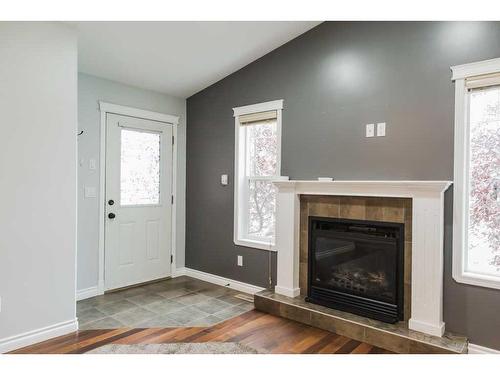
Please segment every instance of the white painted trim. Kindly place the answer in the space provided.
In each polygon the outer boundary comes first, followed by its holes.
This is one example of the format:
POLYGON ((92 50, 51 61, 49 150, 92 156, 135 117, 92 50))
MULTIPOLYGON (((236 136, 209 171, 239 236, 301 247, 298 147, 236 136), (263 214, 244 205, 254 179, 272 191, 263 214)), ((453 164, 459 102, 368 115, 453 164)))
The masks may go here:
POLYGON ((115 104, 102 101, 99 101, 99 108, 101 112, 110 113, 138 118, 142 118, 143 119, 169 123, 174 125, 178 125, 179 120, 179 116, 172 115, 140 109, 132 107, 115 104))
POLYGON ((216 275, 192 269, 185 267, 185 275, 191 277, 218 285, 223 286, 246 293, 250 294, 254 294, 264 290, 264 288, 223 277, 216 275))
POLYGON ((174 197, 173 203, 171 209, 172 216, 171 225, 171 254, 173 258, 171 265, 171 275, 173 275, 175 269, 176 255, 176 226, 178 218, 177 209, 177 184, 178 136, 177 138, 179 120, 179 116, 170 115, 116 104, 99 101, 99 107, 101 112, 100 125, 100 155, 99 172, 100 176, 99 185, 99 241, 98 245, 99 259, 99 266, 98 295, 104 294, 105 288, 105 199, 106 192, 105 187, 106 174, 105 172, 106 166, 106 114, 109 113, 128 116, 172 124, 172 130, 174 138, 174 143, 172 149, 172 193, 174 197))
POLYGON ((171 275, 173 274, 176 262, 177 248, 176 244, 177 234, 176 232, 177 228, 177 204, 178 200, 177 191, 177 167, 178 153, 177 149, 178 145, 178 128, 177 124, 173 124, 172 131, 174 142, 172 146, 172 170, 171 193, 173 197, 171 208, 171 251, 172 261, 170 266, 171 275))
POLYGON ((234 244, 240 246, 258 249, 268 251, 276 251, 275 249, 275 245, 272 243, 264 242, 248 239, 241 238, 239 239, 235 238, 234 240, 234 244))
POLYGON ((8 337, 0 340, 0 353, 4 353, 41 342, 49 339, 70 333, 78 330, 78 322, 76 318, 75 319, 59 323, 17 335, 8 337))
MULTIPOLYGON (((170 277, 174 278, 187 275, 186 274, 186 268, 184 267, 179 268, 175 267, 172 267, 172 276, 170 277)), ((174 264, 175 266, 175 261, 174 264)))
POLYGON ((76 300, 78 301, 101 295, 105 293, 100 289, 99 285, 95 286, 79 290, 77 290, 76 296, 76 300))
MULTIPOLYGON (((456 266, 453 263, 453 279, 458 282, 466 284, 495 289, 500 289, 500 277, 496 277, 492 276, 477 274, 469 272, 464 271, 460 272, 461 271, 460 267, 464 267, 457 261, 456 266)), ((455 245, 454 247, 453 262, 456 258, 455 253, 455 245)))
POLYGON ((281 100, 277 100, 260 103, 255 104, 251 105, 237 107, 233 108, 233 116, 236 117, 247 114, 263 112, 276 110, 278 111, 283 109, 283 99, 279 99, 281 100))
POLYGON ((452 79, 455 80, 455 113, 454 136, 454 172, 453 215, 453 248, 452 275, 454 280, 461 283, 496 289, 500 289, 500 277, 477 274, 466 271, 466 249, 468 242, 469 172, 469 123, 468 119, 469 97, 466 87, 466 78, 478 75, 500 72, 500 58, 462 65, 452 67, 453 75, 452 79))
MULTIPOLYGON (((233 108, 235 120, 235 152, 234 185, 234 212, 233 235, 233 240, 235 245, 258 249, 268 251, 275 251, 275 246, 274 241, 260 241, 252 238, 248 238, 243 233, 246 227, 246 223, 239 209, 243 206, 245 200, 243 194, 241 194, 242 187, 245 183, 246 179, 242 174, 245 164, 240 156, 241 150, 244 146, 243 141, 240 137, 241 128, 239 120, 239 116, 253 113, 277 110, 277 133, 278 143, 277 152, 278 156, 277 161, 277 170, 281 175, 281 153, 282 117, 283 99, 233 108)), ((285 178, 288 179, 288 177, 280 177, 276 176, 275 179, 285 178)))
POLYGON ((493 59, 476 62, 454 66, 451 67, 452 73, 452 80, 464 79, 470 77, 500 72, 500 58, 493 59))
POLYGON ((444 228, 444 192, 451 185, 449 181, 315 181, 276 181, 275 184, 278 188, 276 237, 277 263, 277 281, 276 292, 292 297, 299 291, 300 198, 301 194, 320 195, 389 197, 404 197, 412 199, 412 272, 411 317, 408 328, 440 337, 444 333, 443 310, 443 254, 444 228))
POLYGON ((98 284, 99 292, 103 295, 105 287, 105 209, 106 211, 105 202, 106 190, 105 186, 106 172, 105 174, 106 158, 106 144, 107 140, 106 133, 106 112, 101 110, 100 136, 99 179, 99 228, 98 251, 99 253, 98 258, 99 262, 98 269, 98 284))
POLYGON ((275 288, 275 293, 283 295, 289 297, 293 298, 299 296, 300 294, 300 288, 289 288, 276 285, 275 288))
POLYGON ((500 354, 500 350, 493 349, 491 348, 478 345, 469 343, 468 346, 468 354, 500 354))
POLYGON ((445 331, 445 323, 443 322, 438 323, 440 324, 429 324, 425 322, 420 321, 416 319, 410 318, 408 324, 409 324, 409 328, 416 331, 423 332, 432 335, 442 337, 445 331))
POLYGON ((336 180, 332 181, 312 180, 279 180, 273 182, 279 188, 291 188, 296 190, 300 190, 301 194, 322 194, 343 195, 343 193, 350 195, 365 196, 363 195, 389 197, 393 196, 404 197, 413 197, 416 193, 433 192, 441 192, 446 190, 452 183, 452 181, 427 181, 389 180, 375 180, 371 181, 363 180, 336 180))

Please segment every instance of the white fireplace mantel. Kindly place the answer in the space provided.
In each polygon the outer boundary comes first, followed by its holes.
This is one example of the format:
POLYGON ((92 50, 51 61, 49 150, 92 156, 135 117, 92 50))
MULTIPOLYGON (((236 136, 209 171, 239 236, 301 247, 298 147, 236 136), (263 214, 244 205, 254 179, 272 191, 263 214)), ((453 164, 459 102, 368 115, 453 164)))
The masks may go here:
POLYGON ((443 261, 444 193, 452 183, 451 181, 316 181, 281 180, 273 182, 278 189, 275 248, 278 252, 276 293, 292 297, 300 295, 299 282, 300 194, 315 195, 362 196, 381 197, 403 197, 412 199, 412 285, 410 329, 441 337, 444 333, 443 310, 443 261))

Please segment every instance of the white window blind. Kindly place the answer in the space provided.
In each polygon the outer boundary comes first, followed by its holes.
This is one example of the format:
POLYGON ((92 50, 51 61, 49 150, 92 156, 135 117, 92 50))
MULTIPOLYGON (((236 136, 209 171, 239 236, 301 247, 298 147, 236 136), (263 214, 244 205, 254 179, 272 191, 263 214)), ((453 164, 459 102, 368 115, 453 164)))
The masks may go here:
POLYGON ((479 75, 481 76, 470 77, 465 80, 465 84, 467 89, 471 89, 488 87, 493 86, 500 85, 500 73, 494 73, 496 74, 479 75))
POLYGON ((248 114, 239 116, 239 119, 240 125, 250 125, 257 122, 276 119, 277 117, 277 111, 267 111, 265 112, 252 113, 248 114))

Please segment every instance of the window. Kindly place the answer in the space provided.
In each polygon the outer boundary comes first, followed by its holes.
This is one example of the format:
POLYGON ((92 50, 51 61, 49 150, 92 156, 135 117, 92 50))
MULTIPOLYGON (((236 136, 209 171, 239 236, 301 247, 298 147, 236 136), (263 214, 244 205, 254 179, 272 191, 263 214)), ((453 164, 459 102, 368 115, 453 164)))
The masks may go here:
POLYGON ((234 108, 236 140, 235 155, 235 195, 234 242, 239 245, 268 250, 273 250, 275 229, 276 189, 272 181, 280 178, 281 130, 281 120, 282 100, 275 101, 242 107, 234 108))
POLYGON ((454 206, 453 277, 459 282, 500 289, 500 58, 477 63, 464 65, 452 68, 455 82, 455 125, 454 206))
POLYGON ((160 134, 156 133, 129 129, 121 129, 121 148, 120 183, 120 203, 122 206, 139 205, 154 205, 159 204, 160 194, 160 134))

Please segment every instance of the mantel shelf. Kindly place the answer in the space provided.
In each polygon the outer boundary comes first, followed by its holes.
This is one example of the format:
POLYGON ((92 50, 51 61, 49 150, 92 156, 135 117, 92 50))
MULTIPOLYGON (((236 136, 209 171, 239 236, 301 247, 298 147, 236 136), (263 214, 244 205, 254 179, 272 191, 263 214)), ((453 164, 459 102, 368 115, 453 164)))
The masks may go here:
POLYGON ((335 194, 358 195, 366 194, 372 196, 392 196, 411 197, 418 193, 425 192, 430 192, 441 193, 447 190, 453 181, 423 181, 391 180, 370 181, 362 180, 337 180, 331 181, 309 180, 276 180, 272 182, 279 189, 294 189, 297 193, 310 194, 335 194))

